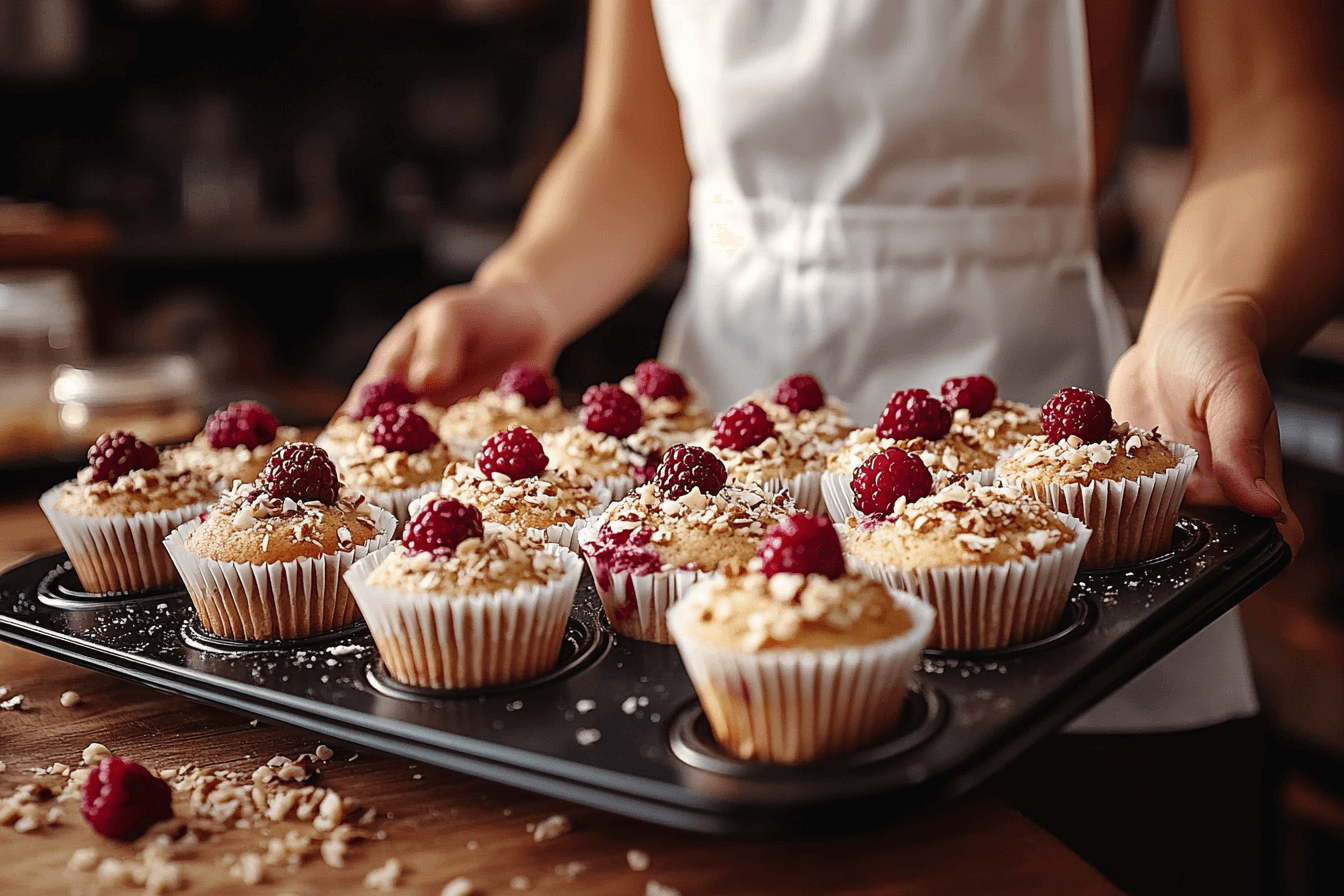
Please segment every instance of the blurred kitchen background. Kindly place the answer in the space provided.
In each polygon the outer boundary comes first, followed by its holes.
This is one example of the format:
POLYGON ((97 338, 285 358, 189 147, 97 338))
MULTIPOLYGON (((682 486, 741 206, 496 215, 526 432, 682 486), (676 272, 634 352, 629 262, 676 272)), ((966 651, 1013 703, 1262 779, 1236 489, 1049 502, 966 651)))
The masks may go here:
MULTIPOLYGON (((194 432, 204 414, 234 398, 258 397, 287 422, 316 427, 335 409, 381 335, 412 305, 439 285, 465 280, 508 232, 531 186, 576 117, 583 55, 584 4, 578 0, 0 0, 0 471, 0 496, 33 495, 66 475, 107 421, 141 420, 162 442, 194 432)), ((1344 893, 1344 513, 1344 323, 1336 321, 1303 352, 1273 369, 1293 500, 1307 527, 1307 543, 1294 566, 1243 606, 1247 632, 1274 736, 1273 859, 1276 894, 1344 893)), ((1122 152, 1102 191, 1099 226, 1103 263, 1134 324, 1141 318, 1167 227, 1187 173, 1185 102, 1175 30, 1165 5, 1159 15, 1122 152)), ((677 261, 630 304, 565 352, 556 373, 567 393, 622 376, 652 354, 684 267, 677 261)))

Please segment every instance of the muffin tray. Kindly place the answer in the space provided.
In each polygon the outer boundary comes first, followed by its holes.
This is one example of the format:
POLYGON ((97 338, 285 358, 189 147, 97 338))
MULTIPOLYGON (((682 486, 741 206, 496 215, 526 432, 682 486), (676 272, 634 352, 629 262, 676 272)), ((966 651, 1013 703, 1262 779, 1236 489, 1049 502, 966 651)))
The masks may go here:
POLYGON ((397 755, 672 827, 718 834, 772 837, 861 829, 896 820, 970 789, 1248 596, 1287 564, 1291 553, 1271 522, 1225 509, 1188 509, 1178 525, 1172 553, 1135 566, 1081 574, 1060 631, 1041 642, 990 653, 926 653, 901 724, 891 739, 854 756, 803 766, 773 766, 739 761, 716 747, 675 647, 635 641, 611 633, 589 577, 581 583, 559 665, 544 677, 513 686, 454 692, 427 692, 398 685, 384 674, 369 634, 362 625, 307 641, 245 645, 213 637, 198 628, 188 595, 173 589, 108 598, 84 594, 63 553, 36 559, 0 575, 0 640, 255 718, 306 729, 335 743, 397 755))

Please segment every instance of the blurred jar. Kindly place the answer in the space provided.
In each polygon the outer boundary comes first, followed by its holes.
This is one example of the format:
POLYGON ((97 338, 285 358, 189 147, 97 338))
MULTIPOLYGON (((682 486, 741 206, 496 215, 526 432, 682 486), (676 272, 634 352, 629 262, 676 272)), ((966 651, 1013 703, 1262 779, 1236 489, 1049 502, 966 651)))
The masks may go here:
POLYGON ((161 445, 189 440, 203 427, 202 407, 205 397, 205 381, 199 364, 188 355, 172 354, 111 359, 81 366, 67 365, 58 369, 51 385, 51 397, 58 404, 60 424, 68 438, 87 446, 101 434, 116 430, 128 430, 146 442, 161 445))
POLYGON ((59 450, 64 440, 56 409, 48 395, 54 371, 63 364, 82 364, 87 358, 86 315, 75 277, 69 272, 55 270, 0 270, 0 461, 33 457, 59 450))

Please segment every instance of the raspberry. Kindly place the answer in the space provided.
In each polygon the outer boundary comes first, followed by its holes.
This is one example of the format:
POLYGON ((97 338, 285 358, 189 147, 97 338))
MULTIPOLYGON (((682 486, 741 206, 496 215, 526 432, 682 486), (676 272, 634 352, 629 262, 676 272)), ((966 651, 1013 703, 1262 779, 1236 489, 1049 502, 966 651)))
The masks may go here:
POLYGON ((592 431, 609 434, 623 439, 637 431, 642 423, 642 410, 636 398, 623 391, 618 385, 605 384, 590 387, 583 395, 580 419, 583 426, 592 431))
POLYGON ((390 451, 400 451, 408 453, 416 453, 424 451, 438 443, 439 439, 432 426, 408 404, 392 406, 386 404, 377 412, 376 417, 369 429, 371 439, 376 444, 390 451))
POLYGON ((659 490, 673 499, 680 498, 698 487, 702 494, 710 495, 717 494, 727 482, 726 468, 720 459, 706 449, 694 445, 679 444, 671 447, 665 452, 653 479, 659 490))
POLYGON ((844 575, 845 565, 840 541, 829 518, 798 512, 772 528, 765 536, 756 555, 762 559, 762 570, 768 577, 779 573, 818 574, 834 580, 844 575))
POLYGON ((1048 439, 1053 442, 1060 442, 1075 434, 1084 442, 1090 443, 1102 441, 1108 437, 1114 424, 1111 407, 1105 398, 1088 390, 1074 387, 1068 387, 1061 390, 1045 403, 1041 412, 1041 426, 1048 439))
POLYGON ((997 395, 997 387, 993 380, 983 375, 950 378, 941 385, 942 402, 951 409, 966 408, 972 417, 978 417, 990 410, 997 395))
POLYGON ((219 449, 243 446, 250 449, 272 442, 276 437, 278 422, 268 409, 254 401, 241 401, 233 403, 211 415, 206 424, 206 435, 212 447, 219 449))
POLYGON ((825 396, 820 383, 811 374, 801 373, 787 377, 776 384, 772 396, 773 401, 786 407, 795 414, 805 410, 816 410, 824 406, 825 396))
POLYGON ((359 393, 356 406, 352 414, 355 419, 367 419, 373 416, 386 404, 398 405, 414 403, 418 398, 408 387, 401 377, 391 376, 362 386, 359 393))
POLYGON ((683 400, 689 396, 688 388, 681 374, 675 370, 655 360, 646 360, 638 365, 635 372, 636 390, 639 396, 651 399, 666 397, 683 400))
POLYGON ((777 434, 774 425, 761 407, 753 402, 747 402, 728 409, 714 421, 714 443, 716 447, 744 451, 763 442, 768 438, 777 434))
POLYGON ((478 469, 488 477, 500 472, 512 480, 541 476, 546 468, 548 459, 541 444, 535 435, 525 427, 516 425, 504 431, 494 434, 485 441, 476 459, 478 469))
POLYGON ((501 378, 498 391, 503 394, 517 394, 523 397, 526 404, 531 407, 540 407, 547 404, 557 393, 556 383, 547 371, 535 365, 517 363, 508 368, 501 378))
POLYGON ((440 560, 450 556, 458 545, 466 539, 483 537, 483 519, 478 509, 452 498, 440 497, 427 502, 406 525, 402 535, 402 542, 408 553, 428 553, 440 560))
POLYGON ((898 448, 892 447, 870 457, 855 471, 852 480, 855 508, 867 515, 890 513, 898 498, 904 496, 909 503, 929 495, 932 489, 932 476, 920 459, 898 448))
POLYGON ((876 428, 876 435, 881 438, 902 439, 921 437, 932 440, 941 438, 949 432, 951 425, 951 410, 940 401, 934 398, 924 389, 909 389, 895 392, 882 413, 876 428))
POLYGON ((134 470, 155 468, 159 466, 159 454, 154 447, 140 440, 131 433, 121 430, 99 436, 88 452, 88 460, 93 472, 93 481, 113 481, 134 470))
POLYGON ((92 829, 100 835, 125 841, 136 839, 153 823, 173 817, 171 787, 137 762, 110 755, 91 771, 84 785, 81 803, 81 813, 92 829))
POLYGON ((339 497, 340 485, 335 467, 327 454, 322 448, 306 442, 297 442, 278 447, 271 455, 260 476, 261 488, 274 498, 290 498, 298 502, 317 501, 327 505, 335 504, 339 497))

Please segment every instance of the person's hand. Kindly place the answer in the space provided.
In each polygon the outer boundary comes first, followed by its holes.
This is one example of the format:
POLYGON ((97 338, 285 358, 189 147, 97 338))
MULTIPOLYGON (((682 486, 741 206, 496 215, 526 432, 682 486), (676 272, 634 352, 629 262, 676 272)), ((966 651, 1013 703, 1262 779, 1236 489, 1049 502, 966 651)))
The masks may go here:
POLYGON ((466 284, 442 288, 415 305, 383 338, 374 351, 367 366, 354 385, 344 407, 350 408, 363 385, 390 376, 402 376, 413 392, 442 407, 497 385, 504 371, 515 362, 533 363, 549 370, 560 350, 560 331, 556 312, 543 294, 527 285, 509 283, 486 286, 466 284))
POLYGON ((1231 504, 1250 513, 1274 518, 1294 553, 1302 545, 1303 527, 1287 503, 1283 480, 1277 417, 1259 355, 1266 325, 1262 313, 1247 300, 1233 298, 1197 307, 1152 334, 1145 330, 1119 361, 1111 374, 1108 395, 1116 419, 1146 428, 1157 426, 1165 438, 1193 446, 1201 455, 1185 499, 1194 504, 1231 504))

